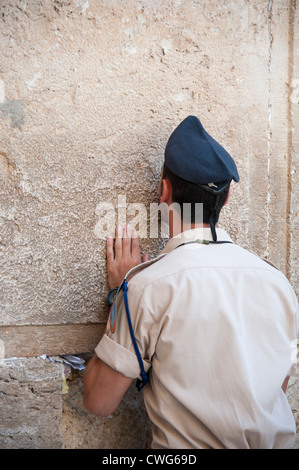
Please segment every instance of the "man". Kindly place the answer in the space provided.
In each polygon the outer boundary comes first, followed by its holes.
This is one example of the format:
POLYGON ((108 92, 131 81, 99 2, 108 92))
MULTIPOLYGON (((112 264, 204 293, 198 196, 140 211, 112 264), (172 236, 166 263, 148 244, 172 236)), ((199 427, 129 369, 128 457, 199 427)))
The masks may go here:
POLYGON ((139 386, 143 386, 145 404, 153 426, 152 448, 217 448, 286 448, 291 446, 295 433, 294 419, 284 392, 293 367, 292 354, 297 331, 296 326, 297 299, 285 276, 274 267, 253 254, 234 244, 226 232, 216 226, 221 208, 227 202, 231 180, 238 182, 239 176, 233 159, 205 130, 197 117, 189 116, 174 131, 167 144, 159 189, 160 201, 170 206, 175 202, 181 207, 186 203, 193 203, 190 228, 185 231, 180 212, 173 211, 170 221, 170 239, 160 256, 153 262, 145 261, 142 265, 137 235, 127 226, 124 239, 121 227, 116 234, 114 254, 112 237, 107 240, 107 268, 110 289, 117 288, 118 293, 111 310, 106 331, 87 368, 84 380, 85 393, 84 404, 90 412, 103 416, 113 413, 133 380, 139 377, 139 386), (203 220, 198 222, 194 208, 197 203, 203 203, 203 220))

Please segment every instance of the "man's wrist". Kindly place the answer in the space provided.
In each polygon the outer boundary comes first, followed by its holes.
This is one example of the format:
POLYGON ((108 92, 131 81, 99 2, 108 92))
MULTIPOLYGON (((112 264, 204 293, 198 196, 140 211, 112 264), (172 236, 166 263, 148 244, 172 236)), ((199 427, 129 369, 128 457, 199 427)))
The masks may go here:
POLYGON ((112 306, 116 298, 119 288, 120 287, 115 287, 111 289, 110 289, 108 293, 107 300, 107 304, 110 306, 112 306))

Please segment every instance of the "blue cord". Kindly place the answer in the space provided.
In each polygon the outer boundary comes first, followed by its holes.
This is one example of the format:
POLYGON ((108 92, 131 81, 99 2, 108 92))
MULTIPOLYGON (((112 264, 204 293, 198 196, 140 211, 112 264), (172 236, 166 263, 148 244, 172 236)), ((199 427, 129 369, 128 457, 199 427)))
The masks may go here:
POLYGON ((136 385, 139 392, 149 380, 149 378, 144 368, 143 363, 139 349, 136 340, 133 329, 130 315, 129 310, 128 302, 127 291, 128 288, 126 279, 124 279, 124 280, 121 287, 123 288, 124 292, 124 299, 127 318, 130 333, 132 341, 139 364, 141 370, 140 374, 142 380, 138 379, 137 378, 136 385))

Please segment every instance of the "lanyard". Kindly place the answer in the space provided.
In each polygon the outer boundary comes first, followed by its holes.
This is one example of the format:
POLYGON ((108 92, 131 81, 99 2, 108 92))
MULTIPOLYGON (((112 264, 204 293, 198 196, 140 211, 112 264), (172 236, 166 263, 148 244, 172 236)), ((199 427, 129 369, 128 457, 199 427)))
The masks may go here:
POLYGON ((214 244, 227 244, 225 243, 233 244, 233 242, 231 241, 214 241, 197 239, 197 240, 186 242, 183 243, 179 245, 174 249, 176 249, 182 246, 196 243, 199 244, 207 245, 214 244))
POLYGON ((121 286, 124 292, 124 297, 125 307, 130 334, 137 358, 141 372, 140 373, 141 379, 137 379, 136 384, 138 391, 140 391, 149 380, 149 376, 148 375, 145 371, 142 358, 137 344, 132 325, 129 309, 127 293, 128 285, 126 278, 125 278, 121 286))

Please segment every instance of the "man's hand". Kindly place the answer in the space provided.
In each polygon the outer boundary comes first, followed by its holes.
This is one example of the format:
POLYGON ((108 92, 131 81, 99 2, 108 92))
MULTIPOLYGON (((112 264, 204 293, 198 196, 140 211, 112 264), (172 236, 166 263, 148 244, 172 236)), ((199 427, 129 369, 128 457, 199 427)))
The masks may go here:
POLYGON ((115 237, 115 245, 113 250, 113 237, 107 237, 107 268, 109 289, 112 289, 119 286, 127 272, 132 268, 148 260, 148 255, 146 254, 141 258, 139 244, 139 238, 137 232, 132 230, 129 224, 124 229, 120 226, 117 227, 115 237))

